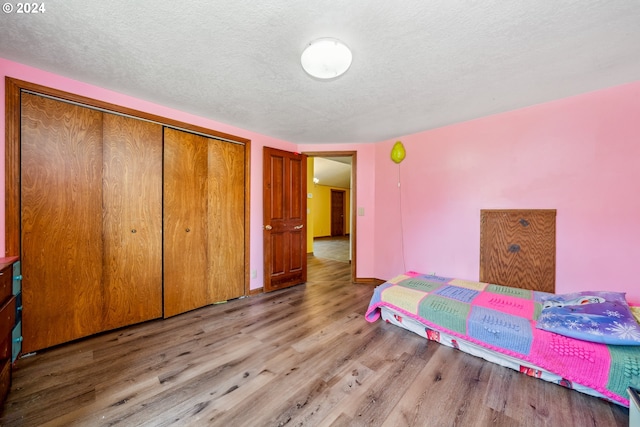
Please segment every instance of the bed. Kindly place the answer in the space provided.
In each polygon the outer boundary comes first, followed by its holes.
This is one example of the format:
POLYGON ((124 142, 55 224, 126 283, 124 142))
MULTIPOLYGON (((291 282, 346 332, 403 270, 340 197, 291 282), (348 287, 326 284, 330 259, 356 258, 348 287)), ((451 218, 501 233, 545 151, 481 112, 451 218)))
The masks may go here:
POLYGON ((613 310, 599 295, 576 298, 574 293, 569 301, 558 295, 479 282, 423 274, 411 271, 396 277, 375 288, 365 316, 367 321, 374 322, 380 319, 429 339, 520 372, 625 406, 629 408, 628 387, 640 388, 640 326, 633 316, 636 307, 630 307, 624 302, 615 302, 613 310), (588 319, 585 311, 597 306, 607 308, 605 313, 613 315, 613 323, 603 326, 589 318, 588 323, 580 325, 575 316, 588 319), (625 309, 629 311, 630 324, 623 324, 624 318, 622 314, 625 309), (569 320, 559 322, 559 313, 570 313, 569 320), (606 329, 615 331, 612 339, 601 332, 606 329))

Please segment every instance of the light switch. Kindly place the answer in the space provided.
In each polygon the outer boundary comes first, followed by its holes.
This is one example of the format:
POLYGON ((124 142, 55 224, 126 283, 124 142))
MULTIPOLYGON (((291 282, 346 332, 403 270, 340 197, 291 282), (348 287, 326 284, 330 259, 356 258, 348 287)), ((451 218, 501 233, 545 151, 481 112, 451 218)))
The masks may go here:
POLYGON ((308 199, 311 199, 313 197, 313 193, 308 193, 307 195, 308 199))
POLYGON ((359 207, 358 210, 358 216, 364 216, 364 207, 359 207))

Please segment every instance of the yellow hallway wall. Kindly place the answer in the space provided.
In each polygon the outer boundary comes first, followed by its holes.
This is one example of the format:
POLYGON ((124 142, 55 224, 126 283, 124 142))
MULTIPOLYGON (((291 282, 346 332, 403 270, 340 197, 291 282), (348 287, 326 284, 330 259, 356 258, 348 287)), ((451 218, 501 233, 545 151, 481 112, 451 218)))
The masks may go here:
POLYGON ((350 215, 351 195, 350 189, 326 186, 319 184, 314 185, 311 181, 312 197, 313 202, 311 209, 311 215, 313 219, 313 237, 325 237, 331 235, 331 189, 345 191, 345 233, 350 235, 350 215))

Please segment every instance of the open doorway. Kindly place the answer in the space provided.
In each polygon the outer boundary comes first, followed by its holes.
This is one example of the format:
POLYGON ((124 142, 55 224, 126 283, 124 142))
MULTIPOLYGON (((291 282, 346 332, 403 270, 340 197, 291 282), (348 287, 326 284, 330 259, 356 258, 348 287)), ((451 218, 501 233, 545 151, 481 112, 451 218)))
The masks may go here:
POLYGON ((308 156, 307 175, 308 208, 307 213, 307 243, 309 280, 330 276, 347 274, 351 282, 356 282, 356 218, 355 214, 356 192, 356 151, 342 152, 312 152, 303 153, 308 156))

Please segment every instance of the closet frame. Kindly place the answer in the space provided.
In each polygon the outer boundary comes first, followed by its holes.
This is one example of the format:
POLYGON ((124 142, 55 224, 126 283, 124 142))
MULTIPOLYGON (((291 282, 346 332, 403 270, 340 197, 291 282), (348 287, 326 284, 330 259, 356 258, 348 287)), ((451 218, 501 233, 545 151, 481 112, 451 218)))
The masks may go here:
POLYGON ((77 104, 86 107, 126 116, 136 119, 154 122, 163 126, 233 143, 245 145, 244 160, 245 165, 244 218, 244 296, 249 295, 250 243, 250 173, 251 141, 248 139, 187 123, 103 101, 98 100, 10 77, 5 77, 5 256, 20 256, 21 252, 20 174, 21 162, 20 156, 21 118, 21 93, 25 91, 35 94, 77 104))

